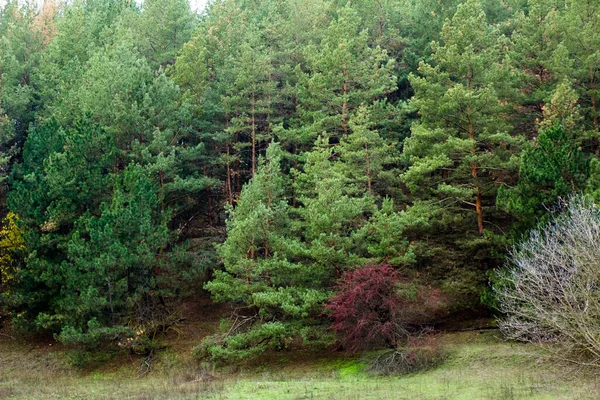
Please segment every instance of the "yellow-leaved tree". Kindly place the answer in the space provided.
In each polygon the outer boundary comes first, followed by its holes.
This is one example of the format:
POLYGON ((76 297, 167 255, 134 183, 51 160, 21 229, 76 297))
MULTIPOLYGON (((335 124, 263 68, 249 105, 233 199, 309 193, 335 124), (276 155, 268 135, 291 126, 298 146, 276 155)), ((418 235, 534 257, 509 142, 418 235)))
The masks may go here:
POLYGON ((18 217, 15 213, 9 212, 3 221, 0 233, 0 292, 7 290, 11 282, 14 278, 14 274, 18 266, 18 260, 26 247, 23 238, 23 232, 18 226, 18 217))

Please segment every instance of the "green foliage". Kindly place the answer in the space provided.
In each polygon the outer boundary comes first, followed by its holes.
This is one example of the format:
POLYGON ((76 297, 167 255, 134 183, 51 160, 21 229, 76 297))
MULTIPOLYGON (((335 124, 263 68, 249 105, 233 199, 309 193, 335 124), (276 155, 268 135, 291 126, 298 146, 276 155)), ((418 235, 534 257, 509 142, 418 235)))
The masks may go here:
POLYGON ((590 172, 590 164, 589 157, 582 151, 581 142, 573 133, 567 131, 558 124, 553 127, 545 130, 537 136, 536 141, 526 146, 521 155, 521 160, 518 185, 510 190, 504 189, 499 192, 498 204, 504 207, 519 220, 524 228, 533 227, 548 211, 553 209, 557 200, 567 198, 571 193, 580 191, 585 188, 590 172))
POLYGON ((215 300, 236 305, 232 326, 201 346, 201 354, 215 361, 232 361, 295 345, 322 346, 330 341, 322 308, 340 277, 369 263, 385 263, 407 276, 406 288, 431 287, 432 299, 449 296, 449 309, 475 308, 490 271, 499 265, 515 235, 534 225, 558 199, 578 190, 599 198, 600 179, 598 109, 599 5, 594 1, 557 0, 227 0, 211 2, 204 14, 194 15, 187 0, 148 0, 140 5, 127 0, 46 1, 40 10, 31 4, 8 0, 0 8, 0 214, 11 216, 0 242, 22 236, 23 244, 7 245, 2 259, 4 302, 21 326, 55 333, 64 342, 90 349, 111 342, 139 352, 158 347, 154 335, 175 323, 170 302, 195 293, 204 283, 215 300))
POLYGON ((37 329, 61 333, 60 339, 68 343, 80 343, 86 346, 96 346, 150 320, 161 311, 153 309, 162 294, 155 279, 162 262, 159 256, 169 242, 167 225, 169 214, 161 210, 158 187, 150 181, 148 172, 140 166, 131 165, 121 174, 111 174, 115 152, 114 145, 106 132, 88 121, 80 121, 73 130, 64 131, 51 122, 36 131, 26 145, 23 164, 15 175, 10 199, 12 208, 23 212, 22 221, 28 232, 24 242, 31 252, 25 261, 25 266, 16 273, 12 306, 21 321, 37 329))
POLYGON ((142 6, 142 16, 139 20, 139 26, 135 42, 139 44, 142 54, 156 67, 165 67, 174 63, 178 51, 190 38, 193 29, 195 25, 195 19, 190 9, 190 3, 185 0, 150 0, 144 2, 142 6))
POLYGON ((279 322, 267 322, 258 326, 254 326, 250 331, 226 337, 222 340, 216 337, 210 337, 204 340, 200 346, 194 349, 194 353, 197 357, 219 363, 229 363, 254 357, 262 353, 268 349, 281 350, 286 347, 286 342, 290 343, 293 341, 285 325, 279 322))
POLYGON ((368 31, 361 28, 361 19, 358 12, 349 4, 338 10, 338 18, 330 23, 321 42, 307 48, 307 61, 311 72, 302 78, 305 88, 301 98, 302 109, 306 120, 305 124, 312 125, 313 138, 323 133, 328 136, 345 135, 349 133, 348 121, 350 117, 362 103, 369 103, 394 91, 396 87, 396 78, 393 72, 395 68, 395 61, 381 47, 374 47, 369 44, 368 31))
POLYGON ((401 177, 412 193, 414 211, 408 211, 430 222, 431 230, 425 234, 429 244, 419 258, 438 265, 436 275, 458 287, 451 290, 462 295, 470 294, 478 299, 477 289, 484 281, 476 270, 496 262, 490 252, 496 245, 493 231, 502 235, 502 228, 489 220, 496 217, 495 200, 497 190, 507 175, 512 174, 516 165, 518 149, 522 140, 519 135, 512 135, 510 121, 506 116, 515 93, 510 66, 505 62, 507 39, 487 22, 481 0, 468 0, 459 6, 452 20, 447 20, 442 29, 441 36, 443 43, 432 43, 434 64, 420 63, 418 75, 410 75, 410 81, 415 91, 411 104, 419 111, 420 121, 412 125, 412 136, 405 141, 404 154, 410 165, 401 177))
POLYGON ((35 112, 39 105, 36 93, 39 83, 39 79, 36 72, 39 67, 41 50, 43 45, 43 37, 36 26, 36 18, 34 5, 29 3, 22 3, 15 1, 8 1, 0 10, 0 184, 4 182, 9 173, 12 161, 20 152, 29 124, 35 119, 35 112))

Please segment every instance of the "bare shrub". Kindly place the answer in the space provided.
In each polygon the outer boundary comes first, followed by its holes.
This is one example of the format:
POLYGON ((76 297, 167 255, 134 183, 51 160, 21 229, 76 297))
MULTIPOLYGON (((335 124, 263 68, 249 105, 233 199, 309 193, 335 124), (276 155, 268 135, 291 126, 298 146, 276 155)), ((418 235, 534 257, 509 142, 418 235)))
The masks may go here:
POLYGON ((573 197, 564 203, 564 211, 554 216, 549 223, 532 231, 528 239, 513 249, 510 255, 510 264, 499 283, 495 287, 500 309, 506 316, 499 321, 500 330, 510 339, 540 343, 553 343, 552 349, 560 349, 563 355, 569 354, 568 359, 581 361, 581 355, 591 356, 593 362, 600 361, 600 210, 589 198, 573 197))
POLYGON ((439 366, 446 358, 446 354, 439 345, 438 336, 428 330, 424 330, 420 334, 416 334, 407 338, 405 343, 399 344, 396 348, 380 352, 370 363, 370 371, 378 375, 389 375, 414 373, 423 371, 439 366))

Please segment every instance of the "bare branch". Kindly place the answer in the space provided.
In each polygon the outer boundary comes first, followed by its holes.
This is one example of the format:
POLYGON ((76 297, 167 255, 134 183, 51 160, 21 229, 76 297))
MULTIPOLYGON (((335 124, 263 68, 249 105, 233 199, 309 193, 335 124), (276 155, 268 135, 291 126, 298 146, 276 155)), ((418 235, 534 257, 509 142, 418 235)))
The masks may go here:
POLYGON ((571 355, 584 354, 595 363, 600 359, 600 211, 591 200, 580 197, 572 197, 564 205, 566 211, 555 216, 551 222, 532 231, 529 238, 513 250, 510 257, 511 264, 500 284, 495 286, 495 290, 501 309, 506 315, 499 323, 500 329, 508 338, 542 344, 551 343, 564 354, 563 359, 578 359, 582 362, 590 362, 571 355))

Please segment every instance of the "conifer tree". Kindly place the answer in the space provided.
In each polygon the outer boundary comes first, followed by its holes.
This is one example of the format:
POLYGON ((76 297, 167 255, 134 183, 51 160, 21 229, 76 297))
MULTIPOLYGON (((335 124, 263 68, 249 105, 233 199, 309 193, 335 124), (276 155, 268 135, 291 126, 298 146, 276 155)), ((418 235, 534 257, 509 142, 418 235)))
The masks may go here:
POLYGON ((554 49, 553 56, 552 70, 559 78, 571 80, 578 91, 582 108, 582 113, 587 130, 595 131, 594 135, 598 138, 600 115, 600 89, 599 82, 600 78, 597 66, 600 59, 600 20, 596 17, 600 11, 600 4, 594 1, 581 1, 571 0, 565 2, 565 6, 559 17, 558 26, 561 32, 562 42, 554 49))
POLYGON ((556 49, 561 39, 561 34, 558 25, 559 10, 557 6, 558 2, 551 0, 533 0, 529 2, 527 13, 522 11, 516 14, 515 24, 516 28, 511 38, 513 45, 510 50, 510 60, 515 67, 515 72, 519 74, 521 91, 524 95, 522 102, 526 111, 519 122, 517 118, 513 119, 530 131, 536 132, 535 125, 536 119, 542 119, 542 106, 551 99, 553 89, 557 84, 556 75, 552 72, 553 62, 553 53, 556 49))
POLYGON ((495 206, 497 190, 506 180, 515 176, 521 139, 512 135, 512 128, 506 115, 510 111, 513 92, 512 73, 503 59, 506 40, 489 26, 480 0, 468 0, 459 7, 454 17, 444 24, 441 37, 444 43, 433 43, 435 66, 425 63, 420 64, 419 75, 411 75, 410 80, 415 92, 411 103, 422 118, 412 126, 412 136, 405 141, 404 154, 409 165, 402 178, 412 195, 411 206, 406 210, 411 220, 426 222, 417 224, 405 233, 414 239, 418 265, 427 277, 458 303, 467 304, 477 299, 486 279, 481 271, 497 265, 497 249, 503 247, 502 226, 507 219, 505 214, 498 214, 495 206))
POLYGON ((221 362, 242 359, 257 355, 268 349, 282 349, 298 335, 304 332, 306 341, 311 328, 320 318, 322 306, 330 294, 320 277, 325 273, 322 269, 301 263, 306 253, 305 246, 293 236, 294 224, 284 187, 285 181, 280 170, 281 150, 277 144, 270 144, 266 158, 259 166, 255 175, 243 188, 238 204, 229 214, 227 239, 219 250, 224 262, 224 270, 215 272, 214 279, 205 286, 217 301, 230 301, 240 306, 236 320, 227 334, 206 339, 199 350, 202 356, 221 362))
POLYGON ((280 170, 281 151, 276 144, 272 144, 265 159, 252 180, 245 185, 235 209, 230 209, 230 216, 227 223, 228 237, 220 249, 225 268, 224 272, 216 271, 215 280, 207 285, 218 300, 229 300, 242 301, 251 306, 254 293, 267 289, 271 279, 283 279, 285 275, 277 277, 280 272, 275 270, 271 271, 271 263, 279 257, 279 248, 289 224, 288 206, 285 194, 285 179, 280 170), (219 284, 219 281, 226 281, 230 286, 219 284))
POLYGON ((168 212, 161 211, 159 193, 145 168, 132 164, 116 177, 113 188, 112 198, 100 206, 100 216, 86 215, 76 223, 66 250, 67 260, 60 265, 64 275, 60 297, 51 319, 61 318, 60 341, 92 347, 119 338, 122 346, 126 338, 138 339, 142 336, 155 334, 151 330, 152 324, 166 319, 165 299, 169 294, 159 283, 160 278, 156 273, 162 269, 169 269, 161 255, 170 241, 167 225, 169 218, 168 212))
POLYGON ((107 190, 111 183, 109 173, 113 168, 114 145, 105 132, 88 119, 77 122, 74 128, 65 131, 54 121, 48 121, 30 133, 23 152, 23 163, 17 166, 11 177, 12 190, 9 194, 9 208, 19 214, 25 233, 25 244, 31 253, 25 260, 25 265, 16 276, 11 308, 20 314, 20 322, 30 328, 58 332, 62 329, 65 316, 61 312, 62 286, 66 284, 71 270, 65 266, 68 261, 68 245, 75 231, 75 225, 98 211, 102 202, 109 199, 110 194, 107 190))
POLYGON ((231 118, 228 130, 230 137, 239 135, 247 137, 245 143, 238 142, 238 151, 244 152, 246 146, 249 151, 249 163, 250 175, 253 176, 256 170, 260 142, 268 140, 272 128, 271 123, 271 100, 275 86, 273 75, 272 60, 267 48, 260 38, 259 32, 248 27, 242 40, 237 58, 233 60, 235 73, 234 84, 230 89, 231 94, 224 99, 233 108, 235 115, 231 118))
POLYGON ((188 41, 195 26, 195 18, 190 8, 189 0, 148 0, 143 2, 141 14, 138 18, 138 26, 136 30, 136 40, 143 55, 148 59, 155 69, 164 68, 174 63, 178 50, 188 41))
POLYGON ((376 124, 373 115, 366 106, 360 106, 349 122, 350 134, 342 138, 338 151, 341 153, 341 161, 346 171, 346 176, 358 184, 361 189, 372 195, 376 193, 388 193, 395 182, 397 171, 390 167, 394 165, 395 148, 381 137, 377 129, 373 129, 376 124))
POLYGON ((410 80, 416 92, 411 104, 420 112, 421 120, 413 126, 412 135, 406 142, 405 153, 412 165, 402 177, 414 195, 430 204, 432 212, 452 213, 473 222, 481 235, 485 230, 485 207, 493 204, 496 190, 502 178, 502 171, 511 169, 511 160, 517 140, 509 134, 511 127, 501 115, 507 111, 506 105, 510 100, 511 78, 510 71, 502 62, 502 39, 488 25, 479 0, 469 0, 460 6, 453 19, 444 25, 442 33, 443 44, 435 44, 433 57, 437 65, 421 64, 419 70, 421 76, 413 75, 410 80))
POLYGON ((117 150, 111 136, 88 118, 77 122, 70 130, 61 129, 56 122, 49 121, 30 134, 24 150, 24 161, 13 175, 12 189, 9 199, 11 209, 20 212, 25 233, 23 242, 31 252, 15 275, 15 282, 9 303, 12 310, 19 315, 17 322, 33 330, 60 334, 61 341, 93 347, 104 344, 117 337, 130 337, 134 329, 157 318, 161 313, 158 298, 150 295, 159 292, 156 275, 161 263, 160 255, 170 241, 167 225, 170 215, 161 206, 159 187, 152 181, 148 170, 140 166, 129 166, 122 172, 114 170, 114 160, 117 150))
POLYGON ((357 12, 350 4, 340 9, 338 18, 330 22, 320 44, 307 47, 309 71, 304 77, 305 87, 300 103, 306 124, 311 128, 313 141, 318 135, 324 134, 328 136, 339 137, 350 134, 349 121, 351 116, 361 104, 371 104, 374 100, 383 98, 396 89, 396 78, 394 74, 395 62, 384 49, 369 46, 369 35, 367 30, 361 28, 361 20, 357 12))
POLYGON ((36 95, 39 85, 37 72, 44 43, 42 34, 36 29, 36 12, 34 6, 28 3, 22 4, 16 1, 8 1, 0 10, 0 182, 7 177, 12 157, 19 154, 29 125, 34 119, 36 111, 39 105, 36 95))
POLYGON ((498 199, 499 205, 511 212, 520 223, 514 227, 518 231, 532 228, 554 208, 559 199, 568 197, 571 193, 580 191, 585 188, 590 173, 589 159, 583 151, 573 131, 567 130, 559 124, 545 129, 536 137, 536 141, 526 147, 521 156, 519 179, 517 186, 510 190, 501 192, 498 199))

